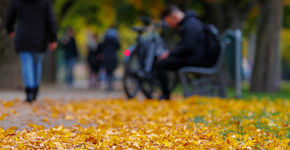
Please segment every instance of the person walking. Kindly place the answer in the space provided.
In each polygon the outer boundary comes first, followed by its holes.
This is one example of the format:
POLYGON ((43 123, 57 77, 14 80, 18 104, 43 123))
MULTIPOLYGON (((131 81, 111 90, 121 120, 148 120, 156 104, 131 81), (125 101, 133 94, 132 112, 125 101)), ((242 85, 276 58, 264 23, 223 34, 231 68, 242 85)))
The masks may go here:
POLYGON ((74 77, 73 70, 78 58, 78 52, 75 39, 74 37, 74 33, 72 28, 70 27, 68 27, 63 38, 61 42, 61 47, 63 48, 64 52, 64 56, 66 68, 66 83, 69 88, 73 87, 74 77))
POLYGON ((112 27, 108 29, 104 37, 104 39, 103 43, 100 44, 99 49, 99 50, 103 52, 104 56, 103 66, 105 70, 106 74, 107 88, 108 91, 112 91, 113 89, 113 78, 114 78, 113 74, 115 69, 116 69, 118 61, 117 54, 117 52, 120 48, 119 38, 117 29, 113 27, 112 27))
POLYGON ((100 65, 102 61, 102 54, 98 48, 98 44, 97 39, 98 41, 98 37, 97 35, 93 33, 89 33, 88 36, 88 41, 87 43, 89 52, 87 58, 88 65, 89 69, 89 87, 92 88, 96 87, 98 79, 97 80, 98 76, 97 76, 100 69, 100 65))
POLYGON ((48 46, 53 52, 57 46, 57 27, 55 18, 50 0, 11 0, 7 10, 6 21, 6 29, 10 37, 14 38, 15 44, 15 48, 20 58, 22 71, 22 75, 24 82, 25 86, 26 100, 24 101, 31 103, 37 99, 41 79, 42 69, 42 64, 43 58, 48 46), (15 29, 15 24, 17 25, 15 29))

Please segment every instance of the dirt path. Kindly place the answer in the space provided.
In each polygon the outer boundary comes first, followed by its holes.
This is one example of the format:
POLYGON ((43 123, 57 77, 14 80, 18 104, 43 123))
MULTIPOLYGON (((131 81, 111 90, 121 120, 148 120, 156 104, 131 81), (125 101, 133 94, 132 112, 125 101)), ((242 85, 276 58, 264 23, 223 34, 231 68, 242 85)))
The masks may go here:
POLYGON ((4 90, 0 91, 0 127, 6 129, 12 126, 16 127, 20 130, 27 128, 29 123, 40 125, 44 125, 46 127, 53 127, 57 125, 71 126, 78 123, 75 120, 55 119, 47 117, 52 113, 48 111, 48 107, 52 106, 56 106, 60 107, 64 104, 70 101, 76 101, 92 99, 104 100, 107 99, 115 99, 120 98, 125 99, 126 97, 123 92, 120 88, 112 92, 108 92, 103 90, 93 89, 69 89, 62 87, 43 87, 40 92, 39 98, 36 102, 32 104, 28 104, 23 101, 25 97, 24 93, 21 91, 12 91, 4 90))

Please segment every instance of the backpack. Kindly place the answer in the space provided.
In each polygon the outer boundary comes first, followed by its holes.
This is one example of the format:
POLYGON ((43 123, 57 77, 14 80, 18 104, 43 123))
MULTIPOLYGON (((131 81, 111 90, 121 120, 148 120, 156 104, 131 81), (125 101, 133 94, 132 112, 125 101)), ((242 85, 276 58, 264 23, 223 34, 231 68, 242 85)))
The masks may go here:
POLYGON ((219 37, 218 31, 216 27, 214 25, 210 24, 205 24, 203 25, 205 36, 205 47, 204 66, 206 67, 210 67, 214 66, 217 62, 221 51, 221 47, 219 37))

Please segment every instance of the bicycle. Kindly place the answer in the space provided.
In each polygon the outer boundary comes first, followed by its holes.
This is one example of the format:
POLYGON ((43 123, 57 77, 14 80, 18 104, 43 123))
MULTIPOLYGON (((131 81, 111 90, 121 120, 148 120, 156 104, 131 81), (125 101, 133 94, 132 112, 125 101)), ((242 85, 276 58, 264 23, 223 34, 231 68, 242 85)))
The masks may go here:
MULTIPOLYGON (((133 31, 137 32, 138 35, 136 39, 136 44, 131 45, 128 49, 132 53, 128 56, 125 56, 124 60, 124 64, 125 68, 123 79, 123 84, 125 92, 128 98, 134 98, 141 89, 146 98, 150 99, 154 99, 158 98, 161 94, 160 84, 157 75, 156 63, 158 62, 157 58, 162 52, 166 50, 166 45, 162 38, 158 32, 158 28, 162 26, 162 23, 154 22, 152 20, 142 16, 141 20, 145 26, 139 27, 132 27, 133 31)), ((173 91, 177 83, 177 73, 173 72, 168 72, 169 81, 169 91, 173 91)))

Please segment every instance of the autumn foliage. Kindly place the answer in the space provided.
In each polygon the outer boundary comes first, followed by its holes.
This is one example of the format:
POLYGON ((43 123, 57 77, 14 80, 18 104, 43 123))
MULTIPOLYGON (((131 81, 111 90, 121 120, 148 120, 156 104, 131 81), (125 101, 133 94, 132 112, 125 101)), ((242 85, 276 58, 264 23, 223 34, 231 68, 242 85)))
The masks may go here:
MULTIPOLYGON (((63 101, 56 104, 54 100, 46 99, 29 107, 37 114, 43 118, 41 122, 37 122, 27 121, 25 128, 12 127, 4 129, 0 128, 0 148, 15 149, 209 149, 213 148, 218 149, 287 149, 289 142, 289 100, 278 99, 276 100, 258 100, 254 98, 247 100, 224 99, 199 97, 195 96, 184 100, 168 101, 161 101, 149 100, 140 102, 136 100, 127 101, 120 99, 108 99, 104 100, 86 99, 75 101, 63 101), (76 121, 75 125, 69 126, 60 124, 51 128, 46 126, 58 120, 67 120, 76 121)), ((23 104, 17 100, 11 101, 1 101, 0 105, 1 111, 0 119, 5 122, 11 117, 20 113, 17 108, 22 106, 23 104)))

